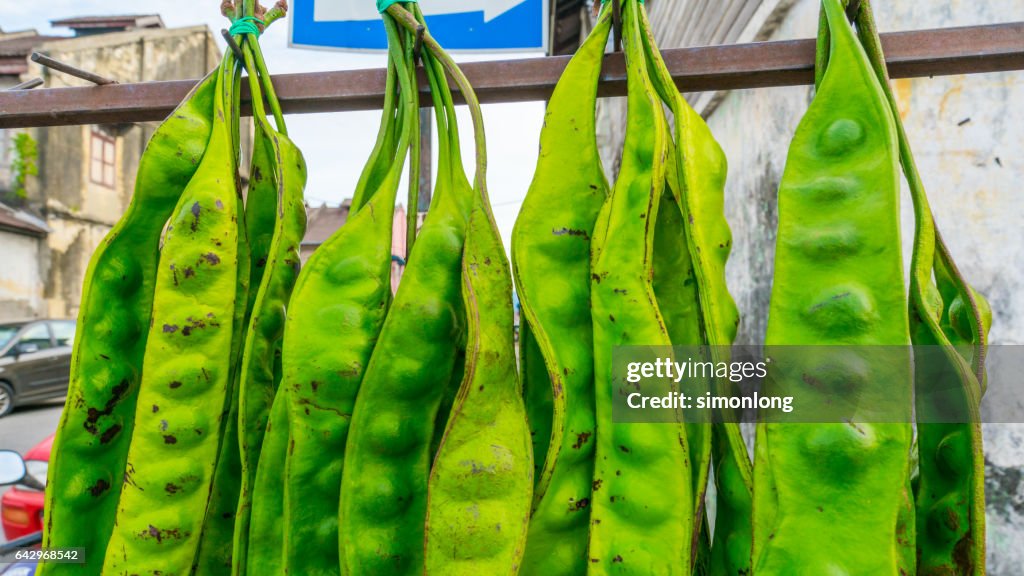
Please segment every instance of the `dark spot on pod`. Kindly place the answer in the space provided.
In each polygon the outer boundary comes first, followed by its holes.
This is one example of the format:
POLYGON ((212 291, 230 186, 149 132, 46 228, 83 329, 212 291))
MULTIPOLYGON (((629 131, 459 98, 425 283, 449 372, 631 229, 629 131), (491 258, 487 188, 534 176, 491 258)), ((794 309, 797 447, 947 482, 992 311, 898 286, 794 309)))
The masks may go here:
POLYGON ((216 200, 215 205, 218 210, 222 210, 224 207, 224 205, 222 201, 220 200, 216 200))
POLYGON ((191 278, 195 276, 195 270, 191 267, 186 267, 183 271, 185 278, 191 278))
POLYGON ((484 390, 484 386, 482 385, 481 385, 478 387, 478 391, 482 391, 484 390))
POLYGON ((613 563, 622 563, 623 561, 623 559, 621 555, 616 555, 612 560, 613 563))
POLYGON ((100 438, 101 444, 106 444, 110 442, 119 433, 122 428, 122 424, 114 424, 104 431, 100 438))
POLYGON ((318 381, 311 381, 310 384, 311 388, 313 392, 317 392, 319 385, 320 385, 318 381))
POLYGON ((596 492, 600 489, 603 482, 601 479, 595 479, 592 483, 592 492, 596 492))
POLYGON ((624 295, 628 294, 628 291, 625 289, 619 289, 617 288, 612 291, 616 294, 619 294, 624 295))
POLYGON ((615 503, 616 499, 616 496, 611 496, 609 500, 611 503, 615 503))
POLYGON ((222 513, 222 518, 226 519, 230 519, 233 515, 233 513, 229 512, 226 512, 222 513))
POLYGON ((203 433, 203 431, 201 429, 195 428, 194 431, 197 435, 201 436, 203 433))
POLYGON ((581 237, 589 240, 589 234, 584 230, 568 228, 564 227, 560 229, 553 229, 552 231, 553 235, 557 236, 561 236, 565 235, 581 237))
POLYGON ((109 489, 111 485, 107 480, 100 478, 94 485, 88 489, 90 494, 94 497, 98 497, 109 489))
POLYGON ((106 355, 102 354, 98 355, 103 359, 109 361, 110 359, 110 357, 106 355))
POLYGON ((193 221, 191 224, 191 230, 194 232, 198 230, 200 220, 201 208, 199 202, 195 202, 191 208, 191 212, 193 216, 193 221))
POLYGON ((166 333, 174 333, 178 330, 178 326, 176 325, 165 324, 163 327, 163 332, 166 333))
POLYGON ((615 321, 615 317, 613 315, 609 314, 609 317, 610 321, 614 323, 615 321))
POLYGON ((169 387, 172 389, 176 389, 182 386, 182 382, 178 381, 173 381, 169 383, 169 387))
POLYGON ((262 172, 259 166, 258 166, 253 169, 252 180, 254 183, 258 183, 262 181, 263 177, 262 172))
POLYGON ((257 267, 261 267, 259 268, 265 267, 265 266, 267 262, 267 258, 265 257, 261 257, 257 262, 257 267))
POLYGON ((583 447, 588 441, 592 434, 591 432, 582 432, 578 434, 576 442, 571 446, 575 449, 579 449, 583 447))
POLYGON ((152 412, 155 413, 159 411, 159 409, 158 405, 154 404, 152 407, 152 412))
POLYGON ((173 435, 164 435, 163 437, 165 445, 166 444, 176 444, 177 442, 177 438, 173 435))
POLYGON ((583 498, 574 502, 571 498, 569 504, 569 512, 574 512, 582 510, 588 508, 591 500, 587 498, 583 498))
POLYGON ((211 252, 203 255, 204 260, 211 265, 215 265, 220 264, 221 260, 218 255, 215 254, 211 252))
POLYGON ((164 488, 166 493, 173 495, 181 491, 182 489, 181 487, 173 483, 167 483, 164 488))
POLYGON ((162 432, 167 430, 169 425, 167 421, 165 420, 161 420, 160 424, 160 428, 162 432))
POLYGON ((621 476, 621 470, 616 470, 615 472, 616 476, 621 476))
POLYGON ((627 453, 631 452, 631 451, 628 447, 624 445, 620 445, 619 448, 622 452, 627 453))

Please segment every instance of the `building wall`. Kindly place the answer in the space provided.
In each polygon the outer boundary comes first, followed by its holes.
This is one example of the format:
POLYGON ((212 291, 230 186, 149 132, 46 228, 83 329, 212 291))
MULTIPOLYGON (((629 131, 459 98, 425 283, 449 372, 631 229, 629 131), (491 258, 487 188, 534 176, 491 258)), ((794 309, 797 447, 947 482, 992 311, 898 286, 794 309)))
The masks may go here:
MULTIPOLYGON (((43 212, 52 231, 48 243, 52 263, 46 282, 47 314, 56 317, 73 317, 77 315, 84 276, 92 253, 120 217, 132 196, 138 163, 147 143, 158 123, 94 126, 74 126, 34 129, 33 133, 39 144, 39 175, 29 187, 30 204, 43 212), (92 133, 95 129, 115 140, 115 178, 113 187, 95 183, 90 175, 92 133)), ((189 28, 140 30, 70 39, 41 45, 38 49, 57 59, 123 83, 146 81, 200 78, 219 62, 220 52, 207 27, 199 26, 189 28)), ((26 77, 43 77, 48 88, 87 85, 84 81, 31 64, 26 77)))
MULTIPOLYGON (((1018 152, 1024 148, 1024 109, 1024 72, 898 80, 894 84, 900 108, 937 221, 964 275, 990 300, 994 313, 992 344, 1024 344, 1024 204, 1019 200, 1020 183, 1024 178, 1024 161, 1018 152)), ((726 211, 735 235, 735 252, 728 268, 729 283, 745 316, 741 342, 764 341, 777 220, 776 193, 785 163, 786 148, 781 143, 789 142, 813 95, 809 86, 731 92, 709 117, 709 123, 726 152, 730 162, 726 211)), ((988 534, 989 575, 997 576, 1017 574, 1024 563, 1024 483, 1019 472, 1024 466, 1024 425, 986 424, 984 428, 987 466, 988 534)), ((970 25, 1024 20, 1024 4, 1017 0, 990 0, 970 3, 944 0, 933 2, 894 2, 874 3, 881 31, 970 25)), ((786 39, 814 36, 817 26, 818 4, 815 0, 799 0, 771 38, 786 39)), ((909 198, 904 195, 903 219, 905 251, 908 263, 913 224, 909 198)))
POLYGON ((0 244, 3 248, 3 264, 0 268, 0 321, 5 321, 38 317, 44 313, 44 306, 40 264, 40 252, 43 248, 43 239, 4 231, 0 231, 0 244))

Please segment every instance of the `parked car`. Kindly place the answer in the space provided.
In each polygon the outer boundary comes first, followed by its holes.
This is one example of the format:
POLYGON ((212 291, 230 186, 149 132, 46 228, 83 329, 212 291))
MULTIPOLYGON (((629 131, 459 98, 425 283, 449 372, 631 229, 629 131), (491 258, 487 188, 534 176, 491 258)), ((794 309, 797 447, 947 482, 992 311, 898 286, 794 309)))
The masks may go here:
POLYGON ((7 491, 0 499, 0 517, 2 517, 2 526, 6 540, 13 540, 42 530, 44 499, 44 492, 52 444, 54 436, 50 435, 24 454, 24 463, 27 477, 7 491))
POLYGON ((0 324, 0 417, 6 416, 15 406, 66 396, 69 381, 73 341, 75 333, 75 322, 71 320, 38 320, 0 324))
MULTIPOLYGON (((18 551, 38 549, 42 541, 41 522, 38 529, 18 538, 0 544, 0 566, 7 562, 6 568, 0 568, 0 573, 4 576, 34 576, 38 566, 32 558, 18 558, 18 551)), ((25 460, 16 452, 8 450, 0 450, 0 486, 15 484, 36 492, 41 500, 45 486, 37 480, 33 474, 40 474, 38 467, 35 472, 30 472, 30 467, 36 467, 31 463, 38 463, 40 460, 25 460)), ((52 436, 28 453, 40 458, 44 453, 48 459, 52 440, 52 436)), ((7 509, 3 507, 3 516, 6 529, 7 509)), ((41 461, 43 465, 42 475, 45 479, 45 461, 41 461)))

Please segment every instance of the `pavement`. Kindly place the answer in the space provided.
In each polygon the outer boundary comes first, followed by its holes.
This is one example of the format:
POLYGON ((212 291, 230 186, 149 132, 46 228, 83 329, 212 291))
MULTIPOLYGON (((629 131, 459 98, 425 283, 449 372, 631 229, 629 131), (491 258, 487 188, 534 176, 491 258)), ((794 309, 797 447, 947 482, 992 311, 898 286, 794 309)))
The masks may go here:
MULTIPOLYGON (((17 408, 10 414, 5 417, 0 418, 0 449, 13 450, 23 454, 55 431, 58 425, 64 403, 64 399, 56 399, 45 403, 17 408)), ((1 529, 0 531, 0 544, 6 541, 1 529)), ((0 495, 10 488, 5 486, 0 488, 0 495)))

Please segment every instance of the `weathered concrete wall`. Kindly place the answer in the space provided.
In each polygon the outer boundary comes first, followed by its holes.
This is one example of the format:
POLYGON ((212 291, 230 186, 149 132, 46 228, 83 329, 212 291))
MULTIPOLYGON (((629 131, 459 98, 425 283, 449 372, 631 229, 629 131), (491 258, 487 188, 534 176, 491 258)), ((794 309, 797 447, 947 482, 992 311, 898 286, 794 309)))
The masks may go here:
MULTIPOLYGON (((1024 130, 1024 72, 896 81, 898 102, 938 223, 965 276, 990 300, 995 314, 992 336, 993 344, 1024 343, 1024 206, 1019 197, 1024 174, 1024 130)), ((728 155, 730 165, 726 210, 735 235, 735 252, 728 269, 729 283, 744 315, 741 342, 763 342, 771 284, 777 214, 776 191, 785 163, 786 147, 813 94, 808 87, 732 91, 710 117, 708 122, 728 155)), ((985 425, 989 568, 992 576, 1019 575, 1024 563, 1024 425, 985 425)), ((1024 2, 1013 0, 911 2, 905 1, 875 3, 881 31, 992 23, 1024 20, 1024 2)), ((786 17, 772 39, 812 37, 817 27, 818 3, 814 0, 799 0, 786 17)), ((904 203, 904 242, 908 260, 913 221, 908 198, 904 203)))
POLYGON ((37 317, 45 313, 40 265, 40 252, 43 242, 40 238, 0 231, 0 263, 0 321, 5 321, 37 317))

